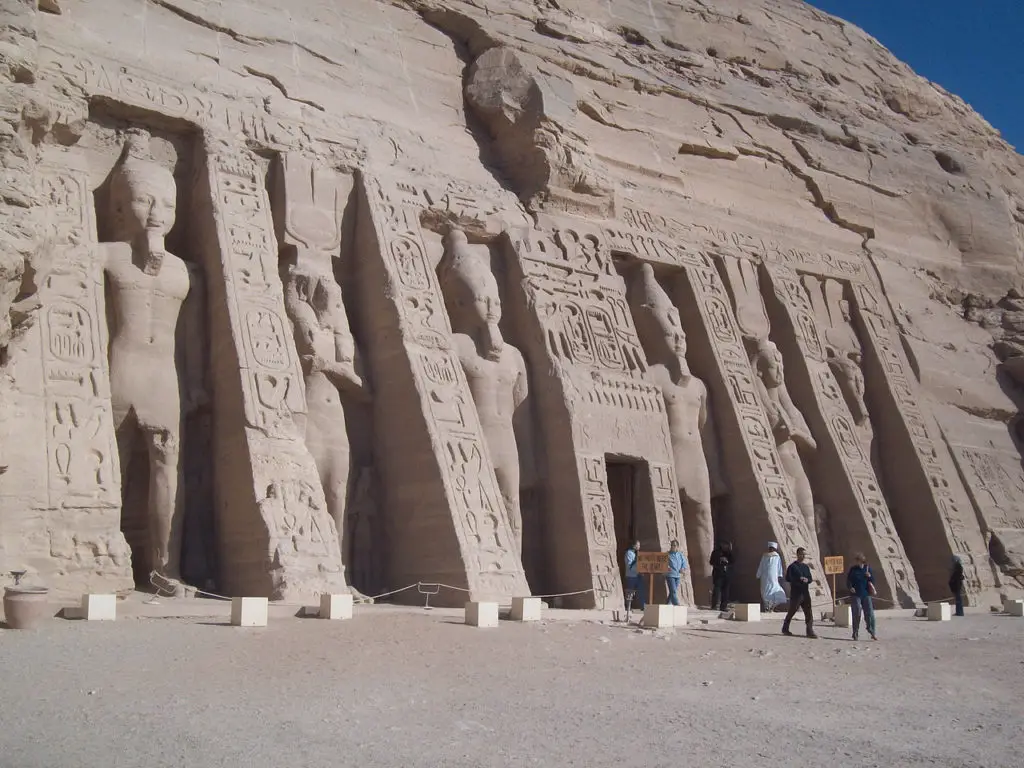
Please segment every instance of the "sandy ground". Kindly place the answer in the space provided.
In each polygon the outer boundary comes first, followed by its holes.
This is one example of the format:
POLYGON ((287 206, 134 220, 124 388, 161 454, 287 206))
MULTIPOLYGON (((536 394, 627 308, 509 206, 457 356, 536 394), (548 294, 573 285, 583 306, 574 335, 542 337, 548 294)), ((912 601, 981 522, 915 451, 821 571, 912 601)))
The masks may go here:
POLYGON ((757 624, 718 622, 659 634, 592 621, 503 622, 499 629, 481 630, 462 625, 454 611, 366 607, 347 623, 294 618, 277 608, 267 629, 226 627, 227 606, 215 603, 191 618, 138 618, 126 610, 115 624, 55 620, 37 632, 0 631, 0 764, 3 768, 127 766, 290 766, 449 766, 789 766, 1021 766, 1021 715, 1024 698, 1024 620, 978 613, 949 623, 929 623, 903 614, 879 620, 880 641, 853 643, 846 630, 819 625, 821 640, 781 637, 777 619, 757 624))

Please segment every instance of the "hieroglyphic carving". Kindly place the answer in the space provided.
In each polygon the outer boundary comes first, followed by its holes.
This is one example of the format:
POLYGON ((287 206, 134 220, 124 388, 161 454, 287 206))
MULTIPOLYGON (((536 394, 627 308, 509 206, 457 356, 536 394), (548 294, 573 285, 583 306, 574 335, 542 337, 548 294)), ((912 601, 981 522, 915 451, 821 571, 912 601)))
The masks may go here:
POLYGON ((363 177, 364 191, 391 299, 398 313, 397 323, 405 348, 432 444, 439 448, 438 467, 452 521, 465 566, 467 585, 473 595, 507 596, 529 592, 495 474, 463 369, 452 347, 452 332, 437 279, 429 261, 413 192, 376 177, 363 177))
POLYGON ((526 279, 524 289, 544 327, 549 356, 563 365, 582 367, 596 372, 611 371, 641 378, 646 368, 645 358, 625 299, 624 285, 612 267, 611 256, 602 234, 565 227, 552 234, 529 229, 518 240, 516 250, 520 257, 526 279))
POLYGON ((44 388, 46 397, 48 471, 51 506, 120 506, 120 487, 109 395, 109 380, 105 363, 106 329, 103 319, 103 284, 92 245, 93 231, 88 180, 84 175, 61 169, 42 167, 39 175, 45 208, 43 225, 46 237, 54 243, 55 260, 41 290, 44 388))
POLYGON ((818 329, 811 298, 795 271, 780 264, 771 264, 767 270, 771 284, 784 312, 788 314, 814 393, 814 403, 804 403, 824 425, 837 451, 834 462, 827 448, 822 458, 827 464, 818 469, 828 473, 831 494, 836 495, 844 489, 836 486, 837 481, 855 496, 856 514, 849 503, 831 510, 834 516, 841 511, 850 517, 844 522, 854 530, 862 528, 874 550, 872 561, 877 563, 883 577, 877 586, 884 596, 888 587, 889 598, 908 607, 920 601, 918 585, 905 550, 896 530, 866 449, 859 437, 842 392, 827 362, 822 336, 818 329))
POLYGON ((337 130, 335 125, 311 115, 300 121, 286 119, 270 114, 260 97, 222 98, 201 91, 183 88, 181 83, 168 80, 156 73, 94 56, 78 57, 44 45, 40 50, 41 67, 44 77, 56 79, 65 78, 81 86, 90 100, 106 100, 120 104, 150 110, 169 117, 181 119, 223 135, 236 135, 271 146, 283 148, 305 146, 315 139, 328 142, 354 162, 362 156, 362 151, 355 139, 337 130))
MULTIPOLYGON (((259 525, 246 516, 257 510, 269 536, 269 552, 247 552, 239 540, 224 548, 223 571, 233 572, 233 561, 241 564, 267 557, 266 569, 271 572, 273 597, 281 598, 318 589, 345 589, 337 529, 328 512, 314 462, 296 425, 296 414, 305 414, 306 406, 301 370, 285 316, 282 284, 277 269, 277 247, 269 201, 258 164, 245 150, 212 137, 208 140, 207 172, 211 200, 216 210, 216 237, 219 244, 219 260, 207 265, 208 273, 221 272, 210 284, 222 286, 223 294, 213 298, 224 305, 236 351, 246 425, 245 440, 252 474, 252 496, 233 486, 229 493, 229 520, 221 519, 222 536, 242 537, 246 526, 259 525), (222 533, 226 524, 231 526, 232 534, 222 533)), ((217 385, 226 390, 230 385, 221 380, 217 385)))
MULTIPOLYGON (((928 515, 937 515, 953 553, 961 556, 966 577, 965 590, 970 594, 977 594, 994 586, 993 575, 988 563, 988 552, 965 491, 959 480, 951 457, 932 414, 927 412, 893 324, 884 311, 873 287, 866 284, 853 286, 856 306, 864 333, 863 341, 868 349, 873 350, 899 414, 919 461, 900 467, 899 472, 923 473, 928 497, 914 499, 915 513, 923 519, 928 515)), ((948 566, 943 562, 941 566, 936 564, 932 570, 944 569, 948 566)), ((933 581, 939 582, 938 573, 932 573, 933 581)), ((920 569, 923 564, 915 562, 915 567, 920 569)))
POLYGON ((241 331, 243 357, 239 362, 248 396, 244 399, 247 424, 263 431, 270 437, 293 438, 298 435, 292 414, 305 412, 306 407, 301 375, 281 303, 281 285, 276 266, 277 257, 269 202, 255 163, 240 155, 229 153, 212 157, 210 184, 222 217, 223 267, 234 289, 228 292, 229 307, 241 331))

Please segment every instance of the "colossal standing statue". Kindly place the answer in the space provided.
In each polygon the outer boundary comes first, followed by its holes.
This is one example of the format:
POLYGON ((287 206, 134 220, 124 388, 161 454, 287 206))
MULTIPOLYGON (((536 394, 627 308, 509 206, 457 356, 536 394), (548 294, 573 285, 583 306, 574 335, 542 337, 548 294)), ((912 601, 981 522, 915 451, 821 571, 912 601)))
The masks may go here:
POLYGON ((787 475, 799 509, 804 520, 807 551, 817 554, 818 549, 816 535, 815 508, 810 481, 803 466, 798 448, 811 452, 816 451, 817 445, 804 418, 793 402, 785 385, 783 360, 775 344, 765 339, 760 339, 752 360, 758 377, 758 387, 784 470, 787 475))
POLYGON ((304 427, 305 443, 314 459, 330 513, 337 529, 343 563, 351 569, 353 540, 345 516, 348 501, 351 469, 351 455, 343 400, 368 402, 369 389, 359 372, 357 348, 344 305, 342 290, 334 275, 334 264, 341 255, 343 198, 340 177, 333 169, 315 165, 311 160, 296 153, 280 154, 275 170, 274 213, 281 247, 285 310, 291 322, 304 375, 307 409, 304 427))
POLYGON ((533 484, 532 425, 527 402, 528 376, 523 356, 518 349, 503 340, 499 325, 502 315, 498 286, 485 257, 474 252, 462 231, 452 228, 445 239, 445 250, 440 266, 442 286, 454 333, 454 345, 467 379, 483 430, 518 551, 522 555, 523 539, 520 493, 521 479, 529 485, 533 484))
POLYGON ((203 325, 202 291, 197 271, 165 248, 165 238, 175 221, 176 185, 172 174, 149 158, 148 136, 136 130, 129 137, 122 160, 111 177, 110 198, 114 242, 102 244, 110 326, 109 358, 112 407, 124 490, 136 440, 144 439, 149 459, 148 519, 152 569, 168 579, 179 580, 182 536, 182 497, 179 493, 181 426, 184 416, 206 400, 202 387, 203 325), (180 338, 187 343, 176 343, 179 320, 183 321, 180 338), (184 404, 181 395, 181 383, 185 389, 184 404))
POLYGON ((711 592, 711 570, 709 561, 714 545, 711 503, 711 482, 702 437, 706 430, 708 414, 708 398, 705 383, 691 374, 686 358, 686 337, 681 324, 679 312, 656 279, 651 265, 644 263, 636 273, 629 294, 630 304, 650 365, 650 375, 662 391, 672 444, 676 476, 682 506, 687 544, 696 595, 705 595, 711 592))

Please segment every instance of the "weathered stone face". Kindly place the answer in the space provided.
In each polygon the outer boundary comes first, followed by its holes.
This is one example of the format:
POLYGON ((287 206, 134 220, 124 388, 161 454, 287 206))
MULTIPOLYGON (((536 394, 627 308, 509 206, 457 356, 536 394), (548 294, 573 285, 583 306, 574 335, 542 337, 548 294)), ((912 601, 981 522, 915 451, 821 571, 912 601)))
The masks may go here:
POLYGON ((1024 163, 962 100, 919 78, 863 32, 798 2, 354 0, 304 3, 69 0, 41 5, 14 3, 0 11, 0 194, 0 570, 28 568, 36 579, 66 592, 126 589, 150 572, 228 593, 290 598, 353 587, 371 593, 419 582, 443 582, 442 602, 567 592, 567 604, 587 606, 621 594, 623 550, 636 537, 648 551, 683 542, 695 561, 683 595, 707 604, 706 553, 717 539, 736 545, 735 598, 756 599, 755 568, 766 541, 778 541, 787 560, 803 545, 820 575, 820 555, 868 553, 882 597, 904 605, 945 597, 952 554, 962 557, 971 601, 1020 589, 1024 506, 1020 419, 1023 342, 1024 163), (122 366, 117 345, 126 328, 152 363, 122 366), (123 295, 142 297, 127 324, 116 322, 123 295), (132 166, 122 149, 133 141, 148 165, 132 166), (158 406, 160 425, 145 418, 145 394, 158 406), (140 426, 144 440, 123 440, 127 423, 140 426))

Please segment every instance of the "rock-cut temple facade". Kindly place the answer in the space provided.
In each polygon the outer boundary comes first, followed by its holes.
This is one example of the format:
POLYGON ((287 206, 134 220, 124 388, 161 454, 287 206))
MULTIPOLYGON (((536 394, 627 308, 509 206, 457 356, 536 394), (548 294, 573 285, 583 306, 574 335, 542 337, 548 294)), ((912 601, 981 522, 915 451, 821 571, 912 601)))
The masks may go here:
POLYGON ((445 601, 570 593, 565 605, 588 608, 622 592, 625 548, 664 551, 677 539, 692 565, 682 588, 689 602, 708 605, 711 549, 721 540, 736 547, 735 599, 757 600, 755 569, 767 541, 777 541, 785 559, 804 546, 818 575, 825 556, 867 554, 882 598, 902 607, 947 597, 951 559, 962 558, 969 604, 1020 593, 1024 580, 1024 503, 1018 378, 1024 382, 1024 162, 996 131, 956 97, 916 75, 864 32, 795 0, 558 0, 297 0, 9 0, 0 16, 0 572, 22 570, 59 593, 124 591, 157 577, 226 594, 291 599, 354 589, 368 595, 425 581, 455 586, 445 601))

